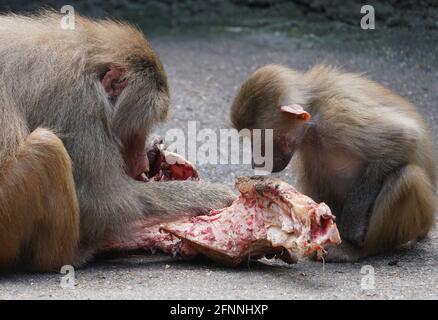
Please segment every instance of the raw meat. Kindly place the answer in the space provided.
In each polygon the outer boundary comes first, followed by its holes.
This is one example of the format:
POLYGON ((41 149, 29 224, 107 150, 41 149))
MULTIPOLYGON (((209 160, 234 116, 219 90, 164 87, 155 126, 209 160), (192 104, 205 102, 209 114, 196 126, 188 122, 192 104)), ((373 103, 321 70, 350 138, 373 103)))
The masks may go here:
POLYGON ((132 251, 141 249, 154 253, 158 250, 164 253, 175 255, 179 255, 186 258, 198 255, 198 252, 185 244, 177 237, 167 232, 163 232, 161 229, 161 223, 153 223, 150 221, 138 221, 137 223, 130 225, 128 233, 123 238, 117 239, 110 237, 101 250, 101 252, 112 252, 116 251, 123 252, 132 251))
POLYGON ((188 161, 178 154, 165 150, 163 143, 158 145, 154 145, 153 150, 148 151, 149 163, 151 164, 147 176, 150 181, 158 181, 181 180, 199 180, 199 177, 196 168, 188 161))
POLYGON ((242 177, 237 179, 236 186, 241 193, 237 200, 229 207, 217 210, 212 210, 209 215, 193 217, 188 221, 173 222, 162 225, 162 230, 171 233, 181 239, 183 245, 190 247, 212 259, 227 265, 237 265, 245 261, 250 257, 276 256, 290 263, 296 262, 296 255, 307 256, 315 252, 321 255, 325 245, 340 243, 340 237, 331 212, 328 206, 323 203, 318 204, 308 197, 300 193, 288 184, 278 179, 267 177, 242 177))

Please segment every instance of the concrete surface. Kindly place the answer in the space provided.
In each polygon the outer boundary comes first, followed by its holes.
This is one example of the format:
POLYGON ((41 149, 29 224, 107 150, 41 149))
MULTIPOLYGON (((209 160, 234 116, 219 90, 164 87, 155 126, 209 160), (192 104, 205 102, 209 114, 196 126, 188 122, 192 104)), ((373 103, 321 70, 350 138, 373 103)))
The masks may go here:
MULTIPOLYGON (((222 27, 211 30, 191 30, 150 36, 151 42, 162 58, 169 76, 173 99, 174 113, 169 123, 158 131, 164 134, 168 128, 187 128, 187 120, 199 120, 198 128, 227 128, 228 108, 239 85, 251 71, 267 63, 283 63, 301 70, 322 61, 343 67, 348 70, 362 72, 396 90, 418 106, 431 126, 434 137, 438 137, 438 65, 437 32, 427 32, 415 34, 407 30, 393 30, 389 33, 382 30, 364 31, 331 23, 326 25, 291 25, 260 28, 250 31, 243 27, 222 27)), ((412 249, 402 249, 390 255, 374 257, 353 264, 325 264, 304 260, 293 266, 265 260, 236 269, 223 268, 205 260, 186 262, 164 256, 138 255, 127 258, 100 260, 76 272, 76 289, 62 289, 60 285, 61 274, 31 274, 13 273, 0 275, 0 299, 240 299, 329 299, 333 298, 352 299, 438 299, 438 233, 435 229, 430 237, 412 249), (365 277, 359 272, 365 264, 374 267, 375 289, 363 290, 360 286, 365 277)), ((206 180, 223 181, 232 184, 236 176, 252 173, 248 166, 206 165, 199 168, 201 174, 206 180)), ((289 171, 278 175, 289 181, 294 182, 289 171)))

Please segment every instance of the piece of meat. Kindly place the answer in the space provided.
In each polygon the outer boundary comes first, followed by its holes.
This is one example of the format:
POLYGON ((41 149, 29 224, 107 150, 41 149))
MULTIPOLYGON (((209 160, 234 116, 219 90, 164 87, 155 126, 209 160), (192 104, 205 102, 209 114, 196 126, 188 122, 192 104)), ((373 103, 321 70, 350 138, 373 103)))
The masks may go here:
POLYGON ((149 171, 147 174, 148 181, 159 181, 182 180, 200 180, 195 166, 178 154, 165 150, 165 146, 162 144, 155 144, 152 150, 147 151, 150 165, 149 171))
POLYGON ((119 239, 115 239, 110 237, 100 251, 103 252, 112 252, 116 251, 121 252, 133 251, 141 249, 147 251, 149 251, 154 254, 157 250, 164 253, 174 255, 174 256, 179 255, 186 258, 198 255, 198 252, 182 242, 179 238, 167 232, 161 231, 161 223, 159 222, 154 223, 150 221, 139 221, 130 226, 125 236, 119 239))
POLYGON ((296 263, 298 256, 306 256, 315 252, 321 255, 325 245, 340 243, 340 237, 334 221, 334 217, 326 204, 318 204, 308 197, 300 193, 287 183, 271 177, 242 177, 237 179, 236 186, 241 194, 230 207, 212 211, 207 216, 185 217, 173 222, 151 224, 151 221, 140 221, 131 228, 126 238, 109 241, 104 251, 113 250, 132 250, 141 248, 153 251, 157 249, 166 253, 188 257, 193 257, 200 253, 222 264, 234 266, 248 260, 264 257, 281 259, 289 263, 296 263))
POLYGON ((241 194, 230 207, 211 211, 209 215, 193 217, 186 221, 171 222, 162 225, 162 229, 180 238, 183 244, 188 246, 218 262, 228 265, 238 265, 251 257, 258 258, 265 256, 280 258, 290 263, 294 263, 297 259, 296 255, 307 256, 315 252, 322 255, 325 245, 341 243, 340 237, 332 214, 328 206, 323 203, 318 204, 308 197, 300 193, 288 184, 278 179, 267 177, 242 177, 237 179, 236 186, 241 194))

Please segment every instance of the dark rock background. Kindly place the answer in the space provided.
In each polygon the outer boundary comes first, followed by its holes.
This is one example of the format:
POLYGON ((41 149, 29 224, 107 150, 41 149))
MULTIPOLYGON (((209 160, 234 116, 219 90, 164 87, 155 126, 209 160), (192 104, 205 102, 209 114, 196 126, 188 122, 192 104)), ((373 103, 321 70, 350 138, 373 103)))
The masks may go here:
POLYGON ((178 27, 182 25, 210 25, 219 24, 255 26, 268 23, 274 19, 278 21, 300 18, 313 19, 317 20, 322 19, 336 20, 348 24, 358 24, 361 18, 360 9, 362 5, 369 4, 374 6, 376 13, 376 23, 383 24, 388 27, 410 27, 426 29, 438 29, 438 0, 351 0, 347 1, 335 0, 215 0, 74 0, 54 0, 32 1, 19 0, 11 1, 0 0, 0 11, 27 12, 43 7, 50 7, 58 10, 65 4, 73 5, 77 11, 85 15, 96 17, 111 17, 127 19, 136 22, 140 21, 143 27, 152 28, 157 26, 162 27, 178 27))

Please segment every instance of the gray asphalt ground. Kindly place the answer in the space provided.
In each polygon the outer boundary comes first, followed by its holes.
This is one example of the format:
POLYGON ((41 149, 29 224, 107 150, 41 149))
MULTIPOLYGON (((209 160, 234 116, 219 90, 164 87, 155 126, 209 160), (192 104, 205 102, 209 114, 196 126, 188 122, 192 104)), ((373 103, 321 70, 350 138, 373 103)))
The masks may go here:
MULTIPOLYGON (((438 137, 438 64, 438 31, 414 33, 408 30, 364 31, 331 23, 326 25, 305 25, 265 26, 249 30, 245 28, 220 28, 150 35, 151 42, 165 64, 170 82, 174 108, 172 119, 158 132, 165 134, 167 129, 176 128, 187 129, 187 120, 198 120, 198 128, 225 129, 228 125, 228 108, 239 85, 250 72, 267 63, 280 63, 303 70, 316 63, 325 62, 353 71, 362 72, 392 88, 417 105, 431 126, 434 138, 438 137)), ((74 289, 62 289, 60 285, 61 274, 33 274, 13 273, 0 275, 0 299, 333 299, 438 299, 438 233, 436 229, 425 241, 410 249, 405 248, 388 255, 369 258, 358 263, 336 264, 323 264, 303 259, 298 264, 289 266, 282 263, 263 260, 235 269, 225 268, 205 260, 186 262, 168 256, 144 254, 123 258, 99 260, 76 272, 76 285, 74 289), (375 289, 364 290, 361 286, 364 276, 359 272, 365 264, 374 267, 375 289)), ((233 184, 236 176, 253 174, 248 165, 198 165, 203 179, 233 184)), ((277 176, 293 183, 293 175, 288 170, 277 176)))

